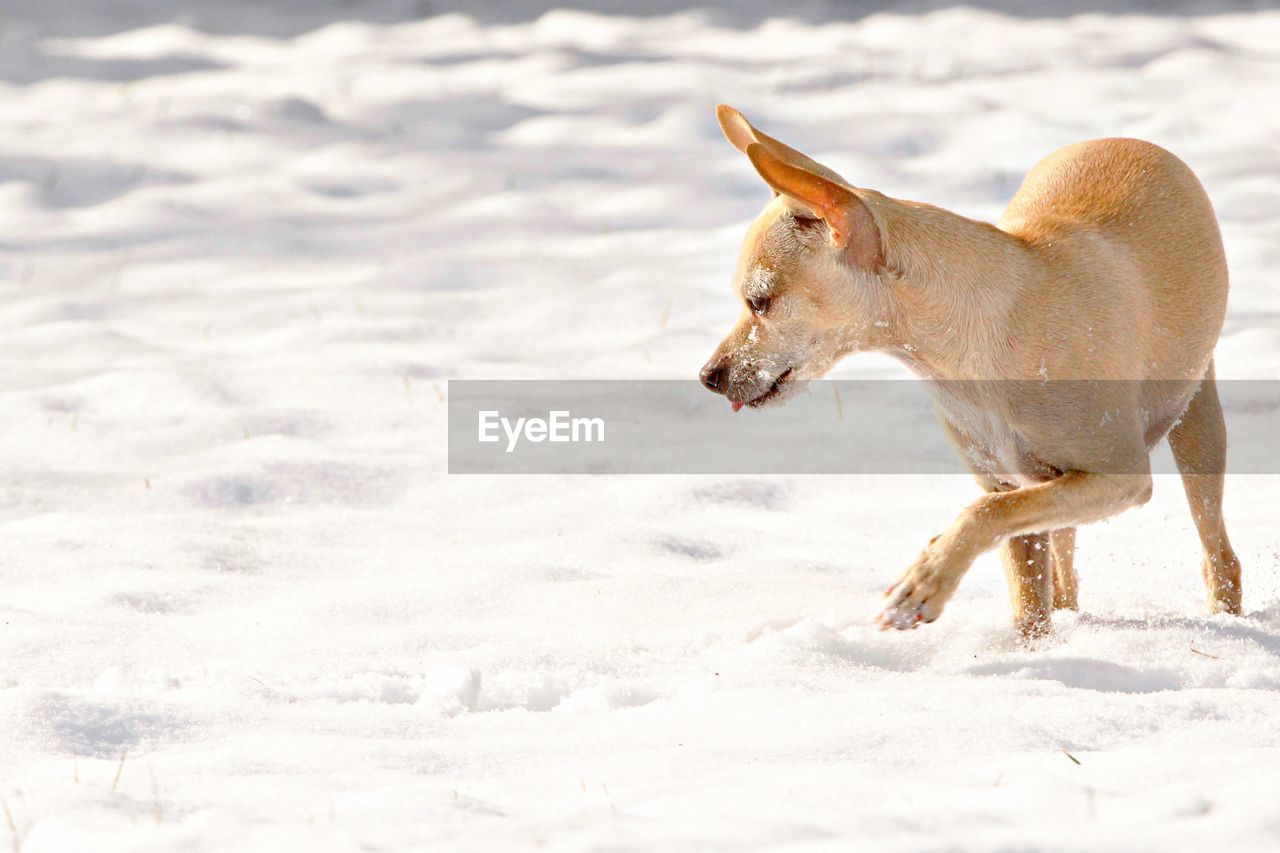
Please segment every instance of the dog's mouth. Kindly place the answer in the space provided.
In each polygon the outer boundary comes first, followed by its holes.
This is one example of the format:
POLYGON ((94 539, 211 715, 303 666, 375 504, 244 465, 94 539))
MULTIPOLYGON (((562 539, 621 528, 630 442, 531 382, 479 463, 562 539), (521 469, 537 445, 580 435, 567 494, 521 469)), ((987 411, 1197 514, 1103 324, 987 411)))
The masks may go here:
POLYGON ((745 406, 756 408, 766 404, 778 396, 782 389, 784 384, 792 374, 794 368, 789 368, 778 376, 764 393, 746 402, 735 402, 731 404, 735 413, 745 406))

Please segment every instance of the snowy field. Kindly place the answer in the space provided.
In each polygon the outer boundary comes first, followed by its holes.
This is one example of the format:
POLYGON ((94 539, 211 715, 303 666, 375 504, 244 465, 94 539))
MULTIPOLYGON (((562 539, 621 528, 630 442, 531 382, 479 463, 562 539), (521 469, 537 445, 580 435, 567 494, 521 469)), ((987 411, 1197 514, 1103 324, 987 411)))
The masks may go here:
MULTIPOLYGON (((555 11, 535 3, 331 2, 0 1, 0 846, 24 851, 673 850, 1256 850, 1280 845, 1280 476, 1233 476, 1226 521, 1244 565, 1246 618, 1206 615, 1196 538, 1178 481, 1160 477, 1149 505, 1080 532, 1081 614, 1057 618, 1057 636, 1032 652, 1017 647, 997 558, 982 558, 939 623, 902 635, 873 629, 882 590, 977 491, 964 478, 450 478, 444 473, 447 380, 455 378, 691 378, 739 311, 728 285, 743 228, 769 194, 717 129, 711 107, 721 100, 864 185, 994 220, 1030 165, 1058 145, 1100 135, 1138 135, 1169 147, 1197 169, 1221 216, 1234 279, 1218 360, 1220 376, 1280 379, 1280 10, 1118 14, 1100 2, 1067 17, 941 6, 872 12, 851 4, 749 2, 715 9, 555 11)), ((904 377, 895 363, 869 355, 842 364, 841 377, 904 377)))

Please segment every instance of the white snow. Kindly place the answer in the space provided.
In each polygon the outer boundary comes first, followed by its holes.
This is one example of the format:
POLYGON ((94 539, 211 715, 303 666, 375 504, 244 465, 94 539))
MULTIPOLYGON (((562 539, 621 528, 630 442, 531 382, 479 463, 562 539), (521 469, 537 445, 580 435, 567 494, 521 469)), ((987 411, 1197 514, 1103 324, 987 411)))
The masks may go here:
MULTIPOLYGON (((711 10, 557 10, 514 4, 6 0, 0 15, 0 708, 0 840, 29 852, 78 850, 1264 849, 1280 840, 1280 585, 1276 570, 1280 478, 1233 476, 1226 518, 1245 567, 1246 618, 1206 615, 1195 534, 1176 479, 1160 478, 1150 505, 1080 532, 1082 614, 1058 618, 1058 636, 1036 652, 1017 648, 995 557, 978 562, 940 622, 908 634, 880 634, 871 625, 882 591, 976 491, 952 478, 449 478, 443 471, 448 378, 691 378, 740 310, 728 287, 743 229, 769 193, 717 131, 712 106, 721 100, 865 186, 994 219, 1029 166, 1056 146, 1098 135, 1138 135, 1168 146, 1197 169, 1221 215, 1234 281, 1218 372, 1225 377, 1280 378, 1280 112, 1275 108, 1280 12, 1042 15, 947 7, 860 14, 852 4, 748 2, 711 10)), ((898 365, 870 355, 843 363, 839 376, 907 376, 898 365)))

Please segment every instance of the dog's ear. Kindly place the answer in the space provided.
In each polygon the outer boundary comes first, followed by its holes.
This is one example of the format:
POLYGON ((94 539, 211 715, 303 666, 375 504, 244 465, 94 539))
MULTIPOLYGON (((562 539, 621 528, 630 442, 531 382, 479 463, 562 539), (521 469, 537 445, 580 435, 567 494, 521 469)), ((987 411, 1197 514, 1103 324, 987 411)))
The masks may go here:
POLYGON ((740 112, 727 104, 717 104, 716 109, 717 120, 725 137, 738 151, 745 153, 750 144, 760 142, 760 138, 755 130, 740 112))
POLYGON ((882 235, 868 206, 855 192, 841 183, 778 158, 761 143, 747 145, 746 153, 761 177, 777 192, 801 203, 827 224, 831 246, 846 252, 855 265, 868 272, 876 272, 883 264, 883 246, 882 235))
POLYGON ((837 173, 782 142, 767 135, 752 126, 738 110, 725 104, 719 104, 716 108, 717 118, 721 129, 728 141, 742 153, 746 153, 750 144, 761 144, 778 159, 838 182, 844 181, 837 173))

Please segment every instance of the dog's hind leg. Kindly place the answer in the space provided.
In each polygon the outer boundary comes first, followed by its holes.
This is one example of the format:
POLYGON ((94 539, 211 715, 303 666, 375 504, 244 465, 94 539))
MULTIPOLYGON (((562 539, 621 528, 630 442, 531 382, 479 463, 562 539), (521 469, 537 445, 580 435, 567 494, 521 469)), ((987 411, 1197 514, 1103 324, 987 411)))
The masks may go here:
POLYGON ((1222 516, 1222 508, 1226 451, 1226 430, 1211 363, 1198 391, 1180 420, 1169 433, 1169 441, 1183 481, 1186 494, 1204 551, 1202 566, 1211 608, 1217 612, 1240 613, 1242 602, 1241 565, 1228 540, 1222 516))
POLYGON ((1051 545, 1053 572, 1053 609, 1063 609, 1074 610, 1078 609, 1078 588, 1077 577, 1074 567, 1074 557, 1076 538, 1076 528, 1070 527, 1052 531, 1049 536, 1051 545))
POLYGON ((1033 533, 1009 538, 1001 546, 1001 557, 1006 572, 1015 625, 1022 635, 1029 638, 1047 635, 1050 630, 1052 608, 1055 600, 1050 538, 1047 533, 1033 533))

